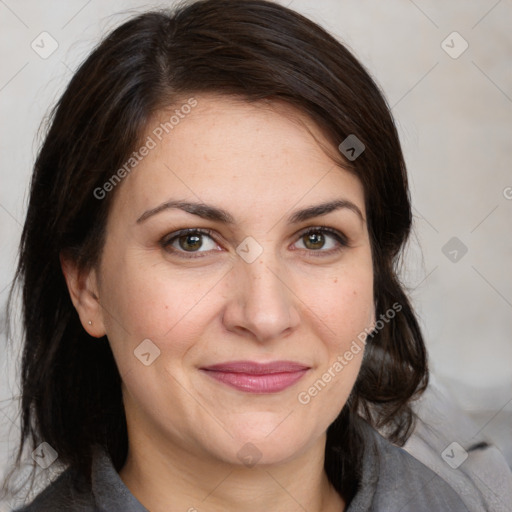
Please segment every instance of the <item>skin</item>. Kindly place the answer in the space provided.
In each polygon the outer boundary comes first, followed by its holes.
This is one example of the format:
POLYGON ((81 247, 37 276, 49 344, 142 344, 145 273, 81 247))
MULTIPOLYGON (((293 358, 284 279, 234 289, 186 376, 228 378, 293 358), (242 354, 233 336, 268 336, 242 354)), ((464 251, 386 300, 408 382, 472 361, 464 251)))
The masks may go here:
MULTIPOLYGON (((106 240, 99 267, 83 272, 70 261, 61 260, 70 293, 85 329, 94 337, 108 336, 122 379, 129 438, 128 458, 119 475, 133 494, 152 512, 175 510, 224 511, 257 511, 341 511, 346 503, 329 483, 323 468, 327 429, 343 407, 358 375, 363 349, 307 405, 298 402, 298 394, 309 389, 349 347, 358 334, 374 324, 372 261, 362 185, 354 175, 334 164, 318 142, 329 145, 318 128, 309 119, 285 104, 250 104, 231 98, 196 94, 198 104, 135 168, 118 186, 106 227, 106 240), (251 394, 228 387, 200 371, 200 367, 233 360, 271 361, 285 360, 303 363, 311 368, 296 384, 275 394, 251 394), (170 200, 201 202, 227 210, 235 219, 232 226, 173 208, 165 209, 137 223, 142 214, 170 200), (362 218, 347 207, 293 225, 286 219, 294 211, 336 199, 348 200, 360 210, 362 218), (213 236, 203 235, 201 247, 186 245, 187 237, 170 242, 176 252, 162 246, 161 239, 184 228, 210 228, 213 236), (349 246, 344 247, 330 234, 325 232, 323 241, 302 235, 305 228, 324 226, 337 230, 347 237, 349 246), (145 338, 159 348, 161 354, 147 367, 133 353, 145 338), (235 249, 250 235, 263 251, 251 264, 241 258, 235 249), (237 455, 247 442, 253 444, 260 459, 254 467, 245 466, 237 455)), ((159 112, 148 124, 146 137, 161 121, 169 119, 169 112, 159 112)))

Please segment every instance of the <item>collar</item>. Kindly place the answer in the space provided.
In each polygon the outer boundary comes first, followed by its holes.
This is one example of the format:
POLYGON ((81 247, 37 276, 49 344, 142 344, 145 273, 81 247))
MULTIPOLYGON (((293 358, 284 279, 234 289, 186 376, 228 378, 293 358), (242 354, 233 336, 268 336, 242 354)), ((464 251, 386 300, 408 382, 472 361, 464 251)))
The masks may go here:
POLYGON ((102 447, 96 446, 93 451, 91 483, 96 505, 101 512, 149 512, 134 496, 124 483, 114 467, 110 457, 102 447))

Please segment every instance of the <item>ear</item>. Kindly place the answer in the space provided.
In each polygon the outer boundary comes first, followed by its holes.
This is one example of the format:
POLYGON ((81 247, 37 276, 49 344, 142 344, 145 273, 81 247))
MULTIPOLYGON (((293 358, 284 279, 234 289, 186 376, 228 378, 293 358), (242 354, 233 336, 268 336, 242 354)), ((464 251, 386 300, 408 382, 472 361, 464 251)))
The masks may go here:
POLYGON ((68 256, 61 253, 60 260, 62 271, 65 278, 72 303, 77 311, 84 329, 93 337, 100 338, 106 334, 103 318, 103 311, 99 299, 98 283, 96 269, 87 270, 79 269, 75 261, 68 256))

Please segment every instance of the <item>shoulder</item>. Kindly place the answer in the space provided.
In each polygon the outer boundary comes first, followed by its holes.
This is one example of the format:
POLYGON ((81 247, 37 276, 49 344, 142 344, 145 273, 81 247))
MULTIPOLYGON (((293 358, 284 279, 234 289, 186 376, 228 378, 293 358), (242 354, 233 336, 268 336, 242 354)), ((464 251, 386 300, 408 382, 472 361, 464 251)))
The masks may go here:
POLYGON ((356 512, 367 510, 378 512, 393 510, 404 512, 429 512, 433 510, 441 510, 445 512, 469 512, 462 500, 449 484, 438 475, 404 450, 388 441, 369 425, 364 423, 364 429, 365 444, 360 485, 360 489, 346 512, 356 512))
POLYGON ((148 512, 124 484, 116 470, 107 451, 99 446, 93 447, 92 457, 91 476, 90 481, 79 475, 75 470, 68 468, 54 481, 48 486, 28 505, 13 512, 96 512, 100 511, 117 512, 148 512))
POLYGON ((378 445, 382 455, 380 462, 380 477, 377 491, 383 503, 388 502, 401 506, 403 512, 410 511, 418 512, 435 510, 467 512, 467 508, 462 500, 448 483, 433 471, 416 459, 403 449, 394 445, 376 433, 378 445))
POLYGON ((54 512, 58 510, 61 512, 94 512, 96 509, 94 505, 94 500, 90 489, 86 484, 76 477, 75 473, 71 469, 67 469, 54 481, 38 494, 31 503, 19 509, 17 509, 13 512, 54 512))

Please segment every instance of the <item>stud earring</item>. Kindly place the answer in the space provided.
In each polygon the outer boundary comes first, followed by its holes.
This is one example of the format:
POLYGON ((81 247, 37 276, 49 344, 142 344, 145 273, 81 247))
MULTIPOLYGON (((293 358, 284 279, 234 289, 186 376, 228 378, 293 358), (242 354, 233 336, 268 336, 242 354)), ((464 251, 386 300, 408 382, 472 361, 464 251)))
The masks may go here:
POLYGON ((92 321, 90 319, 88 322, 89 325, 92 325, 92 321))

